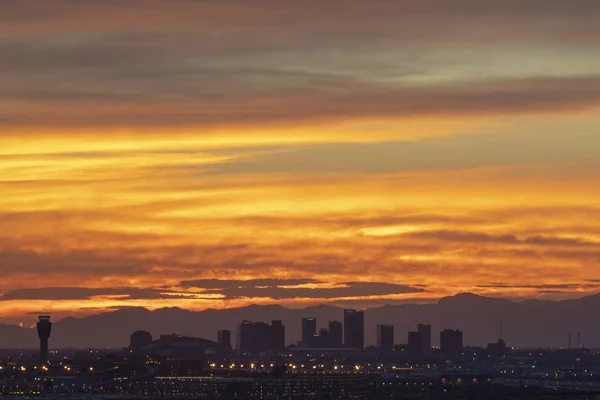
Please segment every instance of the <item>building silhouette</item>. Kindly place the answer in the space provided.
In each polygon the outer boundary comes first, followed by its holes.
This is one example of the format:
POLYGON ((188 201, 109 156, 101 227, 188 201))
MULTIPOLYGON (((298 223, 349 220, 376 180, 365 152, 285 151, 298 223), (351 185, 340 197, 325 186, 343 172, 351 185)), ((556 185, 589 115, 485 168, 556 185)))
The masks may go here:
POLYGON ((253 322, 244 320, 238 325, 237 348, 238 352, 245 353, 257 354, 265 352, 282 350, 285 346, 285 329, 281 321, 272 321, 271 325, 264 322, 253 322))
POLYGON ((317 335, 318 341, 317 343, 319 348, 327 348, 331 347, 331 340, 329 332, 330 331, 326 328, 322 328, 317 335))
POLYGON ((253 325, 252 344, 249 350, 252 353, 259 353, 266 352, 272 349, 271 327, 268 323, 262 322, 254 322, 253 325))
POLYGON ((423 355, 427 356, 426 355, 430 354, 431 348, 431 337, 432 339, 431 330, 431 325, 427 324, 418 324, 418 332, 422 332, 421 333, 423 337, 423 355))
POLYGON ((207 355, 215 353, 218 349, 218 345, 216 342, 202 338, 198 338, 175 334, 169 334, 167 335, 161 335, 159 339, 154 341, 140 349, 139 354, 152 357, 168 357, 170 361, 179 360, 192 360, 197 361, 205 359, 207 355))
POLYGON ((132 352, 137 353, 144 347, 150 345, 153 341, 153 337, 149 332, 142 330, 138 330, 131 334, 130 339, 130 343, 129 348, 132 352))
POLYGON ((317 333, 316 322, 316 318, 310 317, 303 317, 302 320, 302 334, 301 343, 302 347, 315 347, 313 341, 314 343, 314 338, 317 333))
POLYGON ((227 354, 231 352, 232 351, 231 338, 231 331, 229 330, 219 330, 217 336, 217 340, 219 351, 223 354, 227 354))
POLYGON ((50 316, 39 316, 38 321, 36 326, 37 328, 38 336, 40 340, 40 361, 43 363, 47 363, 48 359, 48 341, 50 337, 51 333, 52 324, 50 321, 50 316))
POLYGON ((505 355, 506 351, 506 345, 505 341, 501 338, 495 343, 490 343, 487 345, 487 349, 488 353, 491 357, 498 358, 499 358, 505 355))
POLYGON ((319 330, 319 333, 316 333, 309 341, 311 349, 312 348, 327 348, 331 347, 330 344, 330 337, 329 332, 327 328, 323 328, 319 330))
POLYGON ((344 347, 354 349, 364 350, 364 312, 352 309, 344 310, 344 347))
POLYGON ((461 355, 463 351, 463 332, 457 329, 445 329, 440 334, 440 349, 441 353, 449 357, 456 357, 461 355))
POLYGON ((329 321, 329 343, 330 343, 329 347, 334 348, 339 348, 343 347, 343 324, 339 321, 329 321))
POLYGON ((285 347, 285 328, 281 320, 274 320, 271 324, 272 350, 283 350, 285 347))
POLYGON ((394 345, 394 325, 377 325, 376 332, 376 339, 377 347, 380 351, 387 352, 392 352, 394 345))
POLYGON ((423 357, 424 341, 425 341, 423 332, 417 331, 408 332, 408 337, 407 352, 410 357, 415 358, 419 358, 423 357))
POLYGON ((244 320, 239 324, 236 337, 237 339, 236 348, 238 352, 249 352, 253 348, 254 330, 254 323, 250 321, 244 320))

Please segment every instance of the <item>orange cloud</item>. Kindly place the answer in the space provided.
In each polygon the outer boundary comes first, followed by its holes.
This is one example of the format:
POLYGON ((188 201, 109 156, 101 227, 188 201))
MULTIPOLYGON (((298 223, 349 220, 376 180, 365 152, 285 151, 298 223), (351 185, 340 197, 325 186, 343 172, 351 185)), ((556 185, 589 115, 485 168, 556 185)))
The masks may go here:
POLYGON ((596 291, 600 275, 600 162, 599 155, 600 58, 595 55, 598 9, 593 2, 529 1, 433 3, 347 1, 342 8, 311 0, 300 6, 269 0, 260 6, 235 2, 146 2, 139 8, 136 1, 67 2, 51 5, 36 0, 18 0, 3 5, 0 92, 0 272, 0 318, 20 321, 23 314, 45 310, 68 316, 128 306, 207 308, 273 303, 297 306, 326 302, 344 304, 425 301, 466 290, 496 296, 567 297, 596 291), (230 287, 206 287, 214 278, 228 281, 230 287), (277 280, 281 285, 265 285, 265 279, 277 280))

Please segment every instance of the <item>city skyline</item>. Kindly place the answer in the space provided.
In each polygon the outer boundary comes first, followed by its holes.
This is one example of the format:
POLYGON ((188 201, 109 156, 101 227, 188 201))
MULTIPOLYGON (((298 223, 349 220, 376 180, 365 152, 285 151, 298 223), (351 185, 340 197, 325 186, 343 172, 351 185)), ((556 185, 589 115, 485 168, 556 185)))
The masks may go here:
MULTIPOLYGON (((337 321, 328 321, 328 328, 321 328, 317 334, 317 319, 313 317, 301 317, 300 339, 295 343, 286 337, 286 327, 282 320, 271 320, 270 324, 263 321, 253 321, 245 319, 239 322, 235 336, 236 346, 232 346, 232 330, 219 328, 216 332, 216 337, 214 341, 208 338, 197 338, 176 333, 159 335, 159 339, 154 339, 151 333, 143 329, 137 329, 129 336, 129 346, 122 346, 139 355, 146 349, 155 350, 158 343, 163 342, 169 343, 180 340, 195 340, 197 345, 200 339, 204 345, 210 346, 221 355, 233 354, 234 350, 238 354, 282 353, 287 348, 308 349, 321 349, 329 351, 354 351, 375 350, 384 354, 396 351, 396 346, 402 344, 396 342, 393 324, 377 324, 376 329, 376 344, 365 347, 364 340, 365 333, 364 312, 351 309, 344 309, 344 323, 337 321), (334 329, 340 332, 333 333, 334 329)), ((421 358, 428 356, 431 349, 431 325, 418 323, 418 332, 409 332, 406 348, 407 354, 421 358), (415 333, 419 335, 415 350, 411 339, 415 333)), ((50 316, 39 316, 36 327, 40 341, 39 352, 41 364, 49 363, 49 341, 52 324, 50 316)), ((440 349, 443 354, 446 348, 444 337, 447 333, 460 335, 459 351, 445 354, 455 356, 462 354, 463 344, 463 332, 458 329, 440 329, 440 349)), ((451 339, 452 344, 457 348, 456 339, 451 339)), ((185 350, 178 352, 185 356, 185 350)))
MULTIPOLYGON (((524 348, 567 348, 581 345, 600 348, 600 323, 591 317, 600 306, 600 296, 589 296, 573 301, 544 302, 536 301, 513 302, 467 294, 445 298, 433 305, 410 305, 369 308, 360 313, 349 309, 350 314, 362 315, 359 319, 346 318, 345 309, 326 305, 299 309, 290 309, 280 306, 250 306, 237 309, 213 310, 194 312, 174 308, 152 311, 140 308, 129 308, 82 318, 69 318, 54 320, 51 348, 121 348, 133 332, 142 329, 156 336, 184 335, 218 342, 222 348, 236 345, 239 340, 240 321, 245 321, 250 327, 250 337, 256 332, 255 338, 246 342, 252 347, 254 342, 265 347, 278 343, 278 348, 291 344, 304 348, 352 349, 359 350, 382 343, 408 344, 410 354, 417 356, 429 354, 427 349, 440 345, 439 334, 443 329, 459 329, 465 333, 464 345, 484 347, 491 345, 498 349, 508 343, 512 346, 524 348), (315 324, 314 331, 318 332, 305 347, 303 339, 303 322, 309 316, 315 324), (379 335, 379 326, 390 326, 392 334, 382 341, 379 335), (349 322, 350 330, 344 328, 343 319, 349 322), (347 342, 348 332, 352 332, 351 337, 347 342), (356 344, 363 336, 364 342, 356 344)), ((35 327, 28 328, 0 325, 0 334, 4 348, 37 348, 39 342, 35 327)), ((148 342, 147 337, 141 336, 138 342, 148 342)))
POLYGON ((173 307, 194 311, 274 304, 296 309, 325 303, 358 309, 389 304, 434 304, 441 298, 467 292, 496 298, 553 300, 576 299, 600 292, 600 147, 600 8, 595 0, 435 0, 428 2, 343 0, 294 2, 117 0, 48 2, 32 0, 3 1, 0 19, 0 209, 0 323, 31 327, 42 311, 56 320, 136 307, 154 310, 173 307))

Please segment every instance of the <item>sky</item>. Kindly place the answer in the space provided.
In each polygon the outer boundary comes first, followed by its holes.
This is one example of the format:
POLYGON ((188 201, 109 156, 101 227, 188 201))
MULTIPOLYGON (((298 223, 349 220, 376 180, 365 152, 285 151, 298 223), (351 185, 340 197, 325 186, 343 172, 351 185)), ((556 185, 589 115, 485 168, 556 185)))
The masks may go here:
POLYGON ((308 0, 289 2, 277 0, 2 0, 0 24, 0 322, 31 324, 37 312, 78 316, 125 307, 179 307, 196 310, 276 303, 291 307, 326 303, 362 306, 431 301, 461 292, 516 299, 565 299, 600 292, 600 3, 596 0, 389 0, 308 0))

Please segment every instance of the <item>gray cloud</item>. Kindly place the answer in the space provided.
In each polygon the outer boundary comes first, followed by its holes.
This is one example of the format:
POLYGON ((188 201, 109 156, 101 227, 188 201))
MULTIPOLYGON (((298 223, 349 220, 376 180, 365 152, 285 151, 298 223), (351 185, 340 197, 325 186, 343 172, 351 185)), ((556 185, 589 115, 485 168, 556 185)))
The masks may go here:
POLYGON ((270 279, 260 280, 243 281, 233 280, 203 280, 182 282, 183 287, 198 289, 204 289, 207 293, 224 295, 227 299, 265 297, 277 300, 300 298, 329 298, 373 296, 424 292, 424 288, 381 282, 342 282, 331 288, 287 288, 281 286, 290 285, 297 285, 301 283, 315 283, 319 281, 309 280, 284 280, 270 279))
MULTIPOLYGON (((155 98, 168 96, 170 90, 177 89, 177 85, 166 91, 150 85, 142 89, 122 87, 110 89, 108 97, 92 88, 89 95, 79 95, 80 87, 47 89, 47 95, 21 87, 28 79, 23 75, 13 91, 18 107, 6 108, 0 112, 0 124, 7 127, 32 126, 60 126, 65 128, 125 126, 152 127, 175 127, 198 126, 209 127, 266 124, 279 124, 292 121, 303 123, 334 120, 351 114, 354 118, 471 114, 518 114, 530 112, 546 112, 564 110, 584 110, 600 105, 600 79, 596 77, 585 79, 563 79, 494 83, 476 82, 424 88, 394 87, 371 85, 338 84, 338 93, 313 87, 310 83, 302 89, 274 89, 269 92, 227 93, 211 94, 200 88, 194 93, 193 85, 169 99, 155 98), (115 99, 115 94, 121 91, 128 92, 129 99, 115 99), (77 113, 69 105, 75 98, 78 102, 77 113), (66 99, 61 100, 65 90, 74 90, 66 99)), ((3 96, 10 96, 11 89, 6 89, 3 96)))
POLYGON ((266 286, 271 287, 300 285, 314 283, 323 283, 314 279, 262 279, 240 280, 207 279, 198 279, 196 280, 182 281, 180 285, 185 288, 219 289, 221 290, 228 289, 235 289, 243 287, 257 287, 266 286))
POLYGON ((593 55, 600 32, 597 22, 600 12, 594 1, 507 1, 435 0, 422 6, 411 1, 345 1, 342 7, 318 1, 302 2, 302 7, 269 0, 258 6, 249 2, 179 1, 133 1, 56 1, 49 4, 34 0, 4 1, 0 29, 13 33, 0 37, 0 87, 0 126, 9 127, 173 127, 272 124, 334 119, 346 116, 367 117, 477 113, 514 113, 586 109, 600 104, 599 58, 593 55), (451 74, 462 70, 470 82, 463 82, 451 74), (493 39, 510 45, 489 48, 493 39), (435 87, 422 87, 414 83, 433 82, 435 87), (559 38, 577 46, 560 46, 559 38), (511 46, 516 37, 523 46, 511 46), (522 60, 516 69, 514 59, 522 60))
POLYGON ((73 287, 49 287, 45 288, 32 288, 12 290, 6 292, 0 295, 0 301, 19 300, 87 300, 99 296, 123 300, 132 300, 139 299, 146 300, 175 298, 182 299, 197 299, 202 297, 196 296, 184 296, 180 293, 172 291, 159 289, 123 287, 117 288, 95 288, 73 287))
POLYGON ((366 3, 360 0, 322 2, 318 0, 311 0, 295 3, 266 0, 260 2, 199 0, 189 1, 129 0, 79 1, 55 1, 51 3, 34 0, 4 0, 0 28, 9 32, 66 32, 84 30, 176 30, 201 32, 216 38, 239 34, 239 28, 243 26, 250 42, 256 42, 256 37, 305 43, 309 40, 334 41, 390 37, 404 42, 443 41, 457 41, 500 40, 536 38, 550 40, 591 37, 597 30, 598 7, 594 0, 574 0, 566 2, 561 0, 507 0, 500 2, 489 0, 433 0, 426 3, 418 3, 408 0, 389 1, 385 0, 374 0, 366 3), (273 36, 274 32, 286 33, 273 36))
POLYGON ((220 301, 241 298, 266 297, 276 300, 300 298, 325 298, 356 297, 425 292, 423 288, 379 282, 340 282, 337 287, 320 289, 304 288, 285 288, 288 286, 322 282, 312 279, 262 279, 240 280, 201 279, 181 282, 181 288, 195 289, 195 292, 186 292, 162 288, 138 288, 128 287, 106 288, 62 287, 31 288, 10 290, 0 295, 0 301, 35 300, 87 300, 100 296, 115 300, 149 300, 166 299, 195 300, 199 299, 220 301), (224 298, 216 299, 207 295, 222 294, 224 298))
POLYGON ((596 284, 573 283, 557 284, 528 284, 520 285, 516 284, 500 283, 490 283, 492 284, 480 285, 476 285, 477 288, 482 288, 511 289, 534 289, 555 290, 562 293, 562 290, 573 289, 591 289, 599 287, 600 285, 596 284))

